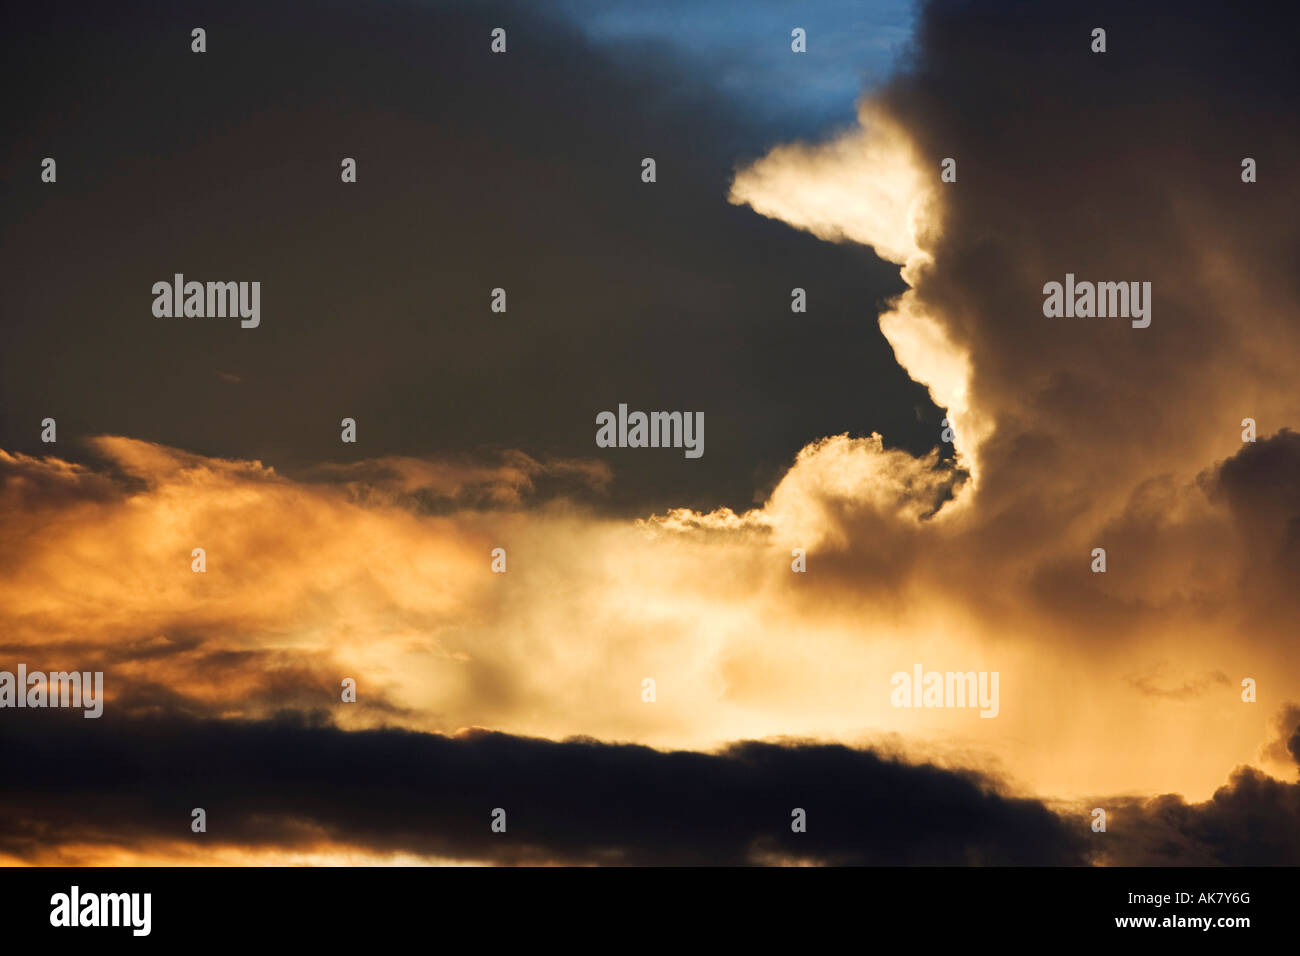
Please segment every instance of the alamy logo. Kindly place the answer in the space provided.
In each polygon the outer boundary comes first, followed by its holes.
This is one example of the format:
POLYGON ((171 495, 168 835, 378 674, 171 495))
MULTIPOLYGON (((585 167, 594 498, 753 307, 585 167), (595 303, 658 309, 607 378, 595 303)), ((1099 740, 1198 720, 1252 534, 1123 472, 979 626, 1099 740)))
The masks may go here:
POLYGON ((183 274, 177 273, 171 283, 160 281, 153 284, 152 291, 154 296, 153 315, 160 318, 181 317, 240 317, 242 328, 256 328, 260 323, 260 281, 199 282, 195 281, 185 282, 183 274))
POLYGON ((135 936, 148 936, 151 931, 151 893, 89 893, 82 896, 77 885, 73 885, 68 893, 56 893, 51 898, 50 924, 55 927, 131 927, 135 936))
POLYGON ((601 448, 618 447, 685 448, 685 458, 698 459, 704 452, 704 412, 627 412, 627 404, 618 405, 618 413, 603 411, 596 416, 596 445, 601 448))
POLYGON ((37 672, 28 673, 26 664, 19 664, 17 675, 8 671, 0 671, 0 708, 85 708, 84 718, 99 718, 103 712, 103 672, 52 672, 48 674, 37 672))
POLYGON ((923 672, 922 664, 915 664, 913 673, 899 671, 891 676, 891 702, 894 707, 922 707, 929 708, 980 707, 980 718, 995 718, 999 712, 999 672, 923 672))
POLYGON ((1132 319, 1131 326, 1135 328, 1147 328, 1151 321, 1151 282, 1075 282, 1074 273, 1066 273, 1064 286, 1054 280, 1043 285, 1044 300, 1043 315, 1049 317, 1116 317, 1132 319))

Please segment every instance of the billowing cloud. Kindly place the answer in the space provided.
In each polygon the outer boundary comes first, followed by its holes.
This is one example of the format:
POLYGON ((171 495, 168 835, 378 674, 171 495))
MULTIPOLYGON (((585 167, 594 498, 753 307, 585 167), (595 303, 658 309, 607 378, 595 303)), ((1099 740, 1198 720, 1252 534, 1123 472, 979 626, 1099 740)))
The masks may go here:
MULTIPOLYGON (((10 545, 0 571, 5 659, 37 669, 104 669, 110 708, 255 718, 284 709, 330 709, 343 726, 401 725, 446 733, 471 724, 558 738, 577 733, 665 746, 715 746, 740 737, 793 733, 856 742, 898 732, 921 748, 943 740, 959 755, 992 754, 1027 783, 1080 792, 1129 786, 1136 767, 1149 787, 1216 787, 1223 764, 1253 758, 1259 733, 1238 693, 1240 677, 1257 679, 1264 703, 1295 694, 1284 648, 1258 642, 1226 656, 1205 626, 1183 631, 1176 665, 1158 639, 1116 655, 1111 640, 1042 646, 1043 635, 1073 636, 1030 602, 1048 574, 1059 589, 1090 572, 1050 566, 971 609, 962 528, 942 518, 945 501, 962 492, 959 470, 843 435, 807 448, 763 507, 744 514, 675 512, 632 523, 598 517, 563 499, 505 508, 500 501, 431 510, 390 476, 392 463, 358 464, 349 481, 290 479, 259 463, 213 460, 125 439, 100 440, 101 469, 9 456, 2 464, 0 533, 10 545), (982 720, 971 710, 911 710, 892 707, 890 675, 919 663, 930 669, 1000 671, 1002 699, 997 720, 982 720), (1169 734, 1202 735, 1197 772, 1168 756, 1169 734), (1129 743, 1103 765, 1060 761, 1060 751, 1105 759, 1107 735, 1122 725, 1129 743), (341 704, 339 687, 348 676, 359 683, 358 704, 341 704), (492 550, 505 548, 507 572, 492 572, 492 550), (794 549, 805 549, 808 572, 791 571, 794 549), (192 571, 194 547, 205 548, 207 571, 192 571), (643 698, 647 678, 656 684, 653 704, 643 698)), ((1205 521, 1227 536, 1235 526, 1214 471, 1196 487, 1205 521)), ((1202 589, 1202 605, 1229 614, 1234 577, 1202 589)), ((1178 620, 1165 607, 1132 608, 1148 620, 1178 620)))
MULTIPOLYGON (((1270 24, 1225 7, 1185 18, 1169 3, 1138 18, 1122 6, 1012 4, 978 12, 964 2, 926 4, 913 57, 889 86, 863 100, 858 126, 819 143, 782 145, 736 173, 731 199, 830 241, 863 243, 902 267, 909 288, 878 320, 900 363, 949 411, 959 461, 971 473, 934 521, 897 531, 921 540, 918 563, 903 545, 893 589, 961 605, 964 625, 1006 651, 1021 640, 1049 643, 1058 660, 1072 658, 1087 697, 1123 700, 1117 681, 1150 698, 1156 686, 1140 677, 1176 655, 1180 672, 1168 702, 1230 700, 1242 678, 1263 680, 1279 697, 1296 693, 1297 667, 1291 644, 1299 609, 1293 593, 1295 486, 1300 470, 1289 429, 1300 417, 1300 396, 1291 384, 1300 348, 1294 256, 1300 242, 1294 218, 1276 212, 1296 205, 1296 180, 1285 168, 1297 145, 1294 126, 1277 122, 1295 85, 1294 61, 1282 47, 1293 16, 1279 10, 1270 24), (1049 318, 1043 314, 1044 286, 1070 273, 1082 280, 1152 283, 1152 324, 1139 330, 1123 319, 1049 318), (1243 157, 1274 167, 1278 175, 1243 183, 1243 157), (1091 32, 1106 23, 1110 52, 1091 53, 1091 32), (1210 70, 1198 55, 1209 43, 1219 52, 1210 70), (1264 74, 1245 80, 1245 63, 1264 64, 1264 74), (1106 572, 1094 573, 1097 548, 1106 550, 1106 572), (956 181, 940 179, 950 159, 956 181)), ((865 539, 832 559, 878 581, 865 539)), ((1108 719, 1084 702, 1069 721, 1107 727, 1108 719)))

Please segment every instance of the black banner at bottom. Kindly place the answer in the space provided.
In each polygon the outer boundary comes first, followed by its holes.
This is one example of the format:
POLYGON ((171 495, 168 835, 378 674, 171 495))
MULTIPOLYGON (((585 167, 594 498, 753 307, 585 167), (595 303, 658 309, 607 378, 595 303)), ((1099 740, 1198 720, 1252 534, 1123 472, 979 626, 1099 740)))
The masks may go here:
POLYGON ((432 941, 453 929, 485 943, 558 941, 615 947, 642 938, 669 944, 702 938, 810 943, 830 931, 865 944, 899 936, 927 942, 960 938, 973 944, 1052 939, 1132 938, 1140 944, 1184 944, 1196 938, 1225 946, 1254 938, 1277 938, 1292 926, 1297 882, 1294 868, 1137 869, 912 868, 908 869, 444 868, 11 868, 0 870, 0 910, 7 940, 34 937, 84 946, 114 940, 131 945, 283 941, 297 944, 362 939, 374 943, 433 933, 432 941))

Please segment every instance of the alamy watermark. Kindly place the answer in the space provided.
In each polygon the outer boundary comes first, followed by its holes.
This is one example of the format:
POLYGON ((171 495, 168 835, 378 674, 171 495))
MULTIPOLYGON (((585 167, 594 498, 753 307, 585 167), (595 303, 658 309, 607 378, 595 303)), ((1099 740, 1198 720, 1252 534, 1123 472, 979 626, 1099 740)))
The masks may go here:
POLYGON ((242 328, 256 328, 260 323, 260 281, 186 282, 183 274, 177 273, 171 283, 164 280, 153 284, 152 291, 154 296, 153 315, 160 318, 183 317, 240 317, 242 328))
POLYGON ((972 671, 964 672, 924 672, 921 664, 915 664, 912 674, 901 670, 891 675, 891 702, 894 707, 956 708, 965 707, 980 707, 980 718, 995 718, 999 712, 999 672, 972 671))
POLYGON ((51 898, 50 925, 56 927, 131 927, 135 937, 148 936, 151 931, 151 893, 81 893, 79 886, 72 885, 69 893, 56 893, 51 898))
POLYGON ((620 403, 617 415, 611 411, 601 411, 596 417, 596 446, 602 448, 618 447, 623 448, 685 448, 685 458, 696 459, 704 454, 704 412, 659 411, 648 413, 638 411, 628 412, 626 403, 620 403))
POLYGON ((99 718, 103 712, 103 672, 28 672, 25 664, 19 664, 17 674, 7 671, 0 671, 0 708, 83 708, 85 719, 99 718))
POLYGON ((1049 317, 1103 317, 1131 318, 1133 328, 1147 328, 1151 322, 1151 282, 1075 282, 1074 273, 1066 273, 1064 285, 1053 280, 1043 285, 1043 315, 1049 317))

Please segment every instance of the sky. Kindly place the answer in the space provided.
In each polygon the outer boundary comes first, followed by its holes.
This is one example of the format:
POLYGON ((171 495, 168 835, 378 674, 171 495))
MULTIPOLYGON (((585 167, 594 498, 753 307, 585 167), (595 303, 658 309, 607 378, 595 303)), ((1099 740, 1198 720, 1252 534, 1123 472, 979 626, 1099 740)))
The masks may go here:
POLYGON ((0 707, 0 749, 16 767, 54 765, 0 786, 0 863, 865 864, 1207 865, 1300 863, 1300 597, 1300 434, 1296 108, 1295 13, 1211 4, 1035 3, 409 2, 374 5, 271 3, 15 4, 5 8, 0 73, 15 105, 0 152, 0 670, 103 672, 104 714, 0 707), (601 445, 596 416, 620 406, 703 414, 704 452, 601 445), (156 314, 154 283, 258 280, 260 322, 156 314), (1046 315, 1046 283, 1150 282, 1149 319, 1046 315), (995 706, 900 706, 899 681, 917 672, 998 675, 995 706))
POLYGON ((627 0, 566 0, 554 6, 593 43, 606 50, 660 46, 683 63, 684 73, 692 83, 711 86, 771 136, 817 135, 836 125, 851 125, 856 118, 855 103, 863 89, 883 83, 910 40, 916 7, 907 1, 864 3, 845 0, 807 4, 778 0, 758 0, 743 5, 669 0, 651 5, 627 0), (816 69, 809 69, 809 61, 790 56, 792 23, 814 38, 808 52, 816 69))

